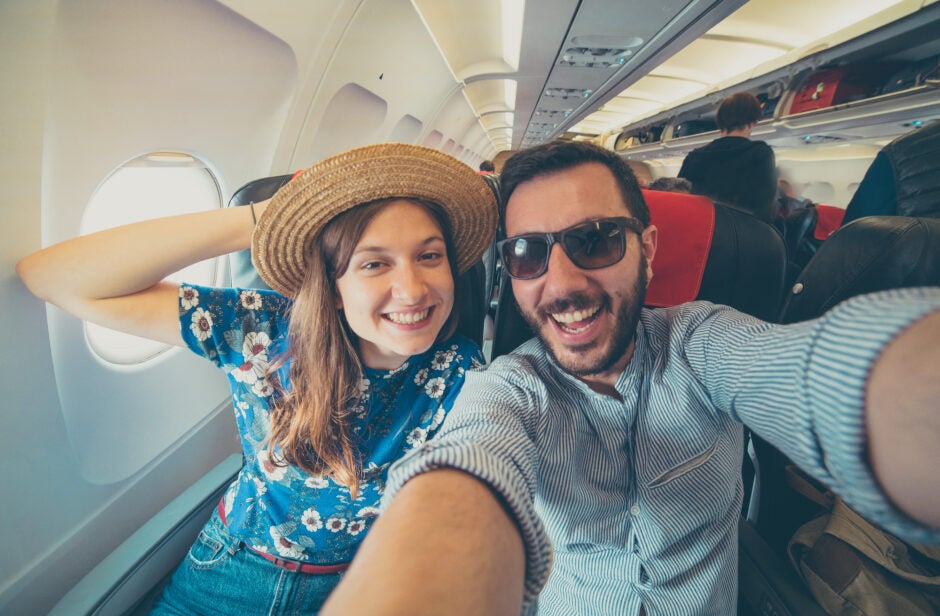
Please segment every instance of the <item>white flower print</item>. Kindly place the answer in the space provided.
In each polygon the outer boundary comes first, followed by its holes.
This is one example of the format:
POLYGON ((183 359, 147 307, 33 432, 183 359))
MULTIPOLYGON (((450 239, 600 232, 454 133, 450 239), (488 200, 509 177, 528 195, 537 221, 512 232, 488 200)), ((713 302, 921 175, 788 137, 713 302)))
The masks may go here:
POLYGON ((361 378, 358 385, 358 390, 360 397, 367 392, 370 386, 370 380, 367 378, 361 378))
POLYGON ((347 524, 347 519, 336 516, 332 516, 326 520, 326 528, 332 532, 336 533, 341 531, 345 528, 347 524))
POLYGON ((212 329, 213 321, 211 315, 201 308, 197 308, 193 313, 191 317, 191 323, 190 328, 194 335, 198 340, 203 341, 209 338, 212 329))
POLYGON ((268 450, 262 449, 257 452, 257 459, 259 467, 269 481, 277 481, 282 480, 287 470, 287 465, 277 465, 271 459, 268 450))
POLYGON ((373 518, 378 516, 380 512, 378 507, 368 506, 360 509, 356 514, 356 518, 373 518))
POLYGON ((425 442, 427 438, 427 430, 416 426, 406 437, 406 442, 413 447, 417 447, 425 442))
POLYGON ((357 535, 365 529, 366 525, 366 521, 361 519, 357 519, 350 522, 347 528, 347 533, 353 536, 357 535))
POLYGON ((311 507, 304 511, 301 517, 302 522, 306 529, 311 532, 315 532, 323 527, 323 523, 320 514, 315 507, 311 507))
POLYGON ((190 310, 198 304, 199 294, 197 290, 186 286, 181 285, 179 288, 179 296, 181 301, 181 305, 184 310, 190 310))
POLYGON ((273 394, 274 390, 271 384, 266 380, 262 379, 255 382, 252 386, 252 390, 257 396, 262 398, 271 396, 273 394))
POLYGON ((267 489, 266 483, 262 479, 258 477, 253 477, 252 480, 255 485, 255 490, 258 497, 262 496, 266 493, 267 489))
POLYGON ((322 489, 328 487, 328 482, 326 478, 322 476, 311 476, 306 478, 304 482, 305 487, 316 489, 322 489))
POLYGON ((254 310, 261 309, 262 305, 261 297, 259 293, 252 290, 242 291, 240 295, 240 303, 245 309, 254 310))
POLYGON ((444 419, 446 413, 444 408, 440 405, 434 415, 431 423, 428 430, 434 430, 440 426, 444 419))
POLYGON ((429 370, 426 367, 419 370, 416 374, 414 380, 415 385, 422 386, 427 379, 429 370))
POLYGON ((435 377, 437 378, 430 379, 425 386, 425 390, 428 396, 435 399, 439 399, 443 395, 445 388, 445 380, 441 377, 435 377))
MULTIPOLYGON (((267 349, 271 342, 269 336, 263 332, 251 332, 245 336, 242 352, 245 361, 232 371, 232 375, 237 381, 251 385, 263 381, 269 365, 267 355, 267 349)), ((265 389, 263 385, 254 391, 259 395, 270 395, 271 392, 261 394, 265 389)))
POLYGON ((439 371, 447 368, 453 360, 456 354, 452 349, 447 351, 437 351, 431 365, 432 368, 439 371))
POLYGON ((274 541, 274 545, 280 556, 292 559, 301 559, 304 555, 304 551, 303 547, 291 541, 283 536, 276 526, 271 526, 269 531, 274 541))
POLYGON ((476 357, 472 357, 471 360, 471 369, 475 370, 480 368, 484 366, 484 363, 481 361, 476 357))

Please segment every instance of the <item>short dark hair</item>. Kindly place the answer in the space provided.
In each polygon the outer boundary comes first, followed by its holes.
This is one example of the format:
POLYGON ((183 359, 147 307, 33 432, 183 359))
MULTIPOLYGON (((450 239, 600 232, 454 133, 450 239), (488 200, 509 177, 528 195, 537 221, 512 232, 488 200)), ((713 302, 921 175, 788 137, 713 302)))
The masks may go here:
POLYGON ((719 129, 726 132, 742 128, 755 123, 760 119, 762 111, 760 102, 751 92, 739 92, 724 99, 719 106, 716 117, 716 122, 719 129))
POLYGON ((660 177, 649 184, 648 188, 652 190, 673 192, 688 193, 692 193, 692 184, 687 178, 671 177, 660 177))
POLYGON ((536 178, 572 168, 585 163, 596 162, 604 165, 610 170, 618 184, 625 204, 633 216, 638 219, 646 226, 650 224, 650 214, 636 177, 625 161, 616 153, 588 142, 556 140, 519 151, 511 156, 506 162, 500 175, 500 224, 504 227, 506 205, 515 189, 521 184, 536 178))
POLYGON ((483 160, 479 165, 479 170, 485 172, 491 172, 495 171, 495 167, 492 161, 488 160, 483 160))

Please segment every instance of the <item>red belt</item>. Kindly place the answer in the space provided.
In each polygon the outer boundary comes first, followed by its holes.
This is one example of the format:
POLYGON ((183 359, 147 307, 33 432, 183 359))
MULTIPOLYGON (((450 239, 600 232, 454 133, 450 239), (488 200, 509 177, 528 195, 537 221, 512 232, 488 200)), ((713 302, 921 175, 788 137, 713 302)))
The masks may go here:
MULTIPOLYGON (((293 560, 280 558, 253 548, 245 545, 255 553, 269 561, 278 567, 290 571, 298 571, 302 573, 315 574, 330 574, 344 571, 349 568, 350 563, 342 563, 330 565, 316 565, 293 560)), ((218 507, 218 514, 224 525, 226 522, 223 502, 220 500, 218 507)))

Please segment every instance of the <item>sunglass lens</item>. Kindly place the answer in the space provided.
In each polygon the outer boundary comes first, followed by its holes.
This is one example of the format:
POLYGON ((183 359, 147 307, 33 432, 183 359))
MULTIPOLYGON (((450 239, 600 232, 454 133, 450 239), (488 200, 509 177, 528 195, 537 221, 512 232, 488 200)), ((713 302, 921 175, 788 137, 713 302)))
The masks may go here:
POLYGON ((538 237, 530 238, 521 237, 513 241, 507 242, 503 247, 502 259, 508 270, 513 277, 523 279, 535 277, 539 275, 548 257, 548 244, 546 240, 538 237))
POLYGON ((567 230, 563 239, 563 245, 569 257, 578 266, 587 269, 596 269, 611 265, 623 258, 625 250, 624 234, 621 228, 614 223, 606 221, 597 221, 567 230))

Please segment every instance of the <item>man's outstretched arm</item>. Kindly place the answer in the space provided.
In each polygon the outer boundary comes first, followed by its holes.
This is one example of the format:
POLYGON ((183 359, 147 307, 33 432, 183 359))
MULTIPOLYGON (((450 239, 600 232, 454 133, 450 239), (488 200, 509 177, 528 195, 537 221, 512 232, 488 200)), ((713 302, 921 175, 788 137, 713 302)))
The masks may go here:
POLYGON ((884 349, 872 367, 866 390, 866 416, 870 460, 876 479, 893 503, 913 519, 934 528, 940 528, 940 402, 940 310, 916 322, 904 331, 884 349))
POLYGON ((324 616, 345 616, 350 614, 391 615, 517 615, 521 612, 525 574, 525 554, 520 534, 514 522, 490 488, 472 476, 459 470, 443 469, 422 474, 408 481, 397 493, 388 508, 377 520, 341 583, 332 594, 321 612, 324 616))

